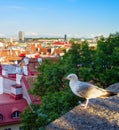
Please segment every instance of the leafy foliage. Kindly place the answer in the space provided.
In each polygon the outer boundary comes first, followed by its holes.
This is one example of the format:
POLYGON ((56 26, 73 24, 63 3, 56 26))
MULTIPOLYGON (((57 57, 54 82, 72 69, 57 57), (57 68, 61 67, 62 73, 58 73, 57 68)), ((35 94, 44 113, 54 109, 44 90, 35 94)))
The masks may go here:
POLYGON ((52 61, 45 61, 45 62, 41 67, 40 65, 39 70, 41 73, 42 74, 38 75, 37 80, 38 82, 35 83, 35 86, 32 91, 34 95, 35 92, 35 95, 42 96, 46 94, 51 91, 53 92, 60 91, 60 90, 63 86, 63 83, 62 78, 64 77, 62 77, 64 73, 61 67, 56 64, 51 62, 52 61))
POLYGON ((53 93, 49 93, 43 97, 43 101, 41 102, 43 102, 38 110, 38 113, 45 115, 45 125, 52 121, 53 120, 66 113, 67 111, 72 109, 75 103, 76 105, 78 100, 78 98, 72 94, 72 92, 68 90, 64 90, 66 91, 62 91, 53 93))
POLYGON ((65 90, 63 91, 57 92, 53 92, 55 93, 50 92, 43 96, 42 100, 42 104, 38 106, 34 105, 32 105, 32 111, 27 109, 28 110, 25 110, 24 114, 22 114, 23 129, 24 128, 26 130, 30 130, 35 129, 42 128, 46 125, 52 121, 56 119, 60 116, 64 114, 70 110, 74 107, 74 104, 77 105, 79 98, 73 94, 69 88, 65 88, 65 90))
MULTIPOLYGON (((118 82, 119 78, 119 72, 118 74, 119 66, 118 67, 119 56, 118 58, 119 54, 118 50, 119 48, 119 36, 111 35, 110 34, 109 38, 101 39, 103 40, 98 41, 98 44, 95 56, 93 62, 94 63, 91 69, 95 70, 93 71, 94 75, 93 77, 95 76, 97 81, 104 86, 107 86, 113 83, 118 82)), ((93 79, 95 79, 94 77, 93 79)))
POLYGON ((35 113, 36 109, 36 106, 34 105, 30 105, 32 106, 32 110, 28 108, 25 110, 23 114, 21 114, 23 129, 26 130, 30 130, 34 129, 34 130, 39 128, 39 122, 37 122, 38 116, 36 112, 35 113))
POLYGON ((37 76, 37 82, 35 82, 34 87, 31 91, 32 94, 39 96, 42 98, 42 104, 38 106, 32 106, 33 111, 26 110, 24 114, 22 116, 23 125, 25 129, 26 130, 34 129, 38 129, 38 128, 46 125, 50 122, 57 118, 71 109, 75 106, 76 106, 79 98, 73 94, 72 93, 68 86, 68 82, 62 80, 62 78, 66 75, 70 73, 75 73, 79 76, 80 80, 87 81, 93 80, 94 82, 100 86, 106 87, 107 86, 114 83, 119 81, 119 34, 117 33, 115 34, 110 34, 109 38, 104 38, 100 39, 97 43, 97 49, 93 50, 89 47, 87 42, 85 41, 81 44, 76 44, 72 43, 72 45, 71 49, 67 52, 65 52, 65 55, 58 60, 57 63, 53 63, 49 61, 45 61, 41 66, 39 66, 38 70, 41 74, 37 76), (34 119, 34 122, 31 120, 34 119))

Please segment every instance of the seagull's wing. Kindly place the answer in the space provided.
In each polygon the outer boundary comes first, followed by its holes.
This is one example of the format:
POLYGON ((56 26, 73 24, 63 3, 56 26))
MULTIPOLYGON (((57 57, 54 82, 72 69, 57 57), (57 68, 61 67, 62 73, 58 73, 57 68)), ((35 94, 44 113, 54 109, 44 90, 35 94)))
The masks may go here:
POLYGON ((86 99, 101 97, 99 98, 108 97, 110 96, 112 92, 106 90, 98 87, 92 84, 83 82, 80 82, 79 85, 79 90, 78 88, 77 92, 81 97, 88 98, 86 99))

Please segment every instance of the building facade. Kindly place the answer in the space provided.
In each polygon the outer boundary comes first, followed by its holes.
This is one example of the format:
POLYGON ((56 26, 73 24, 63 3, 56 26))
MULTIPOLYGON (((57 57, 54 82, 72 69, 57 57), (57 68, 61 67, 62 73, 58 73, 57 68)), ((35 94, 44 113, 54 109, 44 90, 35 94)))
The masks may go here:
POLYGON ((40 106, 41 100, 40 98, 37 98, 30 94, 29 93, 28 91, 32 88, 33 84, 33 83, 36 79, 38 73, 35 71, 38 65, 39 65, 38 61, 33 59, 32 61, 29 59, 25 57, 16 65, 8 65, 0 64, 0 104, 0 130, 23 130, 21 121, 20 114, 23 113, 26 108, 31 108, 30 105, 32 103, 39 104, 40 106), (11 66, 15 69, 12 69, 12 74, 11 71, 11 66), (34 71, 32 68, 34 68, 35 69, 34 71), (24 68, 25 65, 25 70, 24 68), (22 68, 22 72, 21 70, 22 68))
POLYGON ((24 42, 24 32, 23 31, 19 31, 19 42, 24 42))

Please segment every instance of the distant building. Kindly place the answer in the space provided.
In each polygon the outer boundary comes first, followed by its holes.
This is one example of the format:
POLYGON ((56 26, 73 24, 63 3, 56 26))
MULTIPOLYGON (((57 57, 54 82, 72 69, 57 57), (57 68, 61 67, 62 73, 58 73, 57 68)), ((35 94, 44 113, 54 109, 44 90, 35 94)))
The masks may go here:
POLYGON ((65 33, 64 37, 64 41, 68 42, 67 41, 67 35, 65 33))
POLYGON ((6 43, 0 42, 0 47, 4 47, 4 44, 6 43))
POLYGON ((19 31, 19 35, 18 33, 19 37, 19 42, 24 42, 24 32, 23 31, 19 31))

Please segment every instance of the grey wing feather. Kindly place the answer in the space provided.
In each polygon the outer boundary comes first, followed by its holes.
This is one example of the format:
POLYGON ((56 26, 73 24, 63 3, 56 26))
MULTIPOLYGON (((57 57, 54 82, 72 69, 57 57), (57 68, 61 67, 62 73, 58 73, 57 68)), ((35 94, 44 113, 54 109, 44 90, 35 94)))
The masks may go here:
POLYGON ((83 82, 79 84, 79 89, 77 91, 81 97, 88 98, 94 98, 99 97, 106 94, 107 92, 107 91, 103 89, 89 83, 88 83, 83 82))

